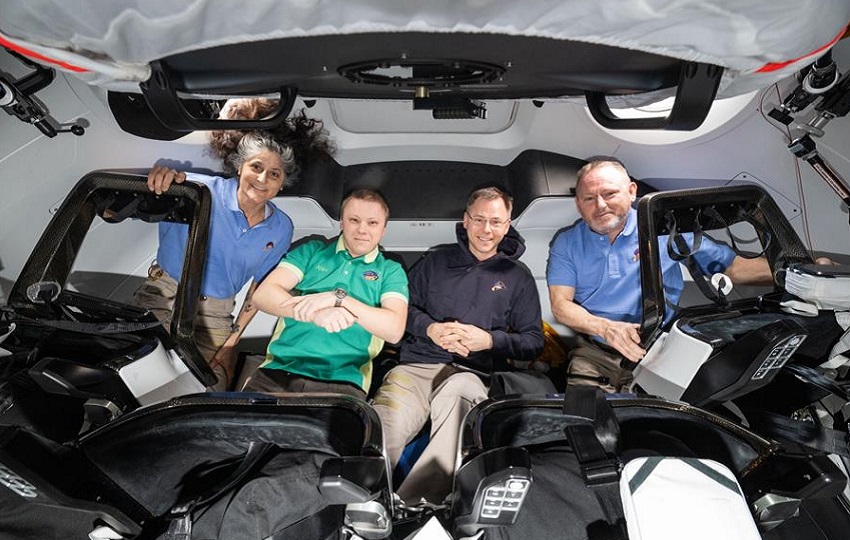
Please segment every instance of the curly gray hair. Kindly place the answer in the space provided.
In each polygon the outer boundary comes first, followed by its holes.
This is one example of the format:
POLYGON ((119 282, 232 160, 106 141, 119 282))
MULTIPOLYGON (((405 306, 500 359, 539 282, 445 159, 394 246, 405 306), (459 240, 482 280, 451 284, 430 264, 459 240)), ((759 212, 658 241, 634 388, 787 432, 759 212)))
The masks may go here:
POLYGON ((300 170, 295 158, 295 153, 291 147, 280 143, 271 133, 263 131, 251 131, 242 136, 234 151, 230 153, 225 161, 225 166, 229 168, 228 172, 234 173, 239 170, 244 163, 254 156, 265 150, 273 152, 280 156, 285 176, 284 185, 289 185, 294 182, 300 170))

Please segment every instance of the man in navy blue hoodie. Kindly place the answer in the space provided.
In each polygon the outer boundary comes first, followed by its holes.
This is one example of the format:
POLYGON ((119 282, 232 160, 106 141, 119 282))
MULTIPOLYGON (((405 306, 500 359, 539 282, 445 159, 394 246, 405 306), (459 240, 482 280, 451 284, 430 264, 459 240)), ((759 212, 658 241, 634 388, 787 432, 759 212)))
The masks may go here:
POLYGON ((487 397, 489 373, 508 369, 508 360, 529 361, 540 355, 544 345, 539 298, 533 277, 527 268, 518 261, 525 249, 523 239, 510 225, 512 198, 497 187, 475 190, 469 197, 462 224, 457 225, 458 244, 435 249, 416 265, 409 274, 410 297, 406 333, 401 345, 400 364, 388 373, 375 397, 373 405, 382 422, 388 457, 394 469, 406 444, 412 440, 430 418, 431 431, 429 444, 397 491, 405 502, 416 503, 422 498, 439 505, 450 491, 455 467, 460 426, 466 414, 474 405, 487 397))

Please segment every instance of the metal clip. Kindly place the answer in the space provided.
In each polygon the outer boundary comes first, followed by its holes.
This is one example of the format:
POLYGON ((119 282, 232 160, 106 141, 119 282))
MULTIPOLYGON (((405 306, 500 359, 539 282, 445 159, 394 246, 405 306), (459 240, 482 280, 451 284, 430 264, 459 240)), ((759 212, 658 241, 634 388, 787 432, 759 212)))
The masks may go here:
POLYGON ((157 280, 163 276, 164 272, 158 264, 154 264, 149 267, 148 272, 148 277, 152 280, 157 280))

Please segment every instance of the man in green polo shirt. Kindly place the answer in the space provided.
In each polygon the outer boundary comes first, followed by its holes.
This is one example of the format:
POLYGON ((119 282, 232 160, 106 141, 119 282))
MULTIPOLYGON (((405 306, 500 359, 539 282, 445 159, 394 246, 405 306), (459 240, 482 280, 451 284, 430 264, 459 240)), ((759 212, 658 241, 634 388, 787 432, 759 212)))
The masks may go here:
POLYGON ((407 316, 408 288, 406 273, 399 264, 385 258, 377 247, 385 232, 389 213, 388 206, 381 195, 371 190, 356 190, 343 200, 341 211, 340 236, 329 243, 318 240, 311 241, 289 252, 256 290, 253 301, 257 309, 279 317, 265 360, 243 388, 249 391, 329 392, 344 393, 365 398, 369 388, 372 367, 371 361, 380 351, 385 341, 396 343, 403 337, 407 316))

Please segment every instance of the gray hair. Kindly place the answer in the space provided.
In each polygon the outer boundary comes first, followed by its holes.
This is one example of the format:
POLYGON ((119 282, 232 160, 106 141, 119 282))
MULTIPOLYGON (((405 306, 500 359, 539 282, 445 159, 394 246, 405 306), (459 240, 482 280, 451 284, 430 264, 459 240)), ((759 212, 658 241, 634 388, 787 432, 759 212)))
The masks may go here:
POLYGON ((628 178, 631 179, 630 175, 622 162, 615 158, 606 156, 594 156, 583 166, 577 171, 576 190, 585 176, 586 176, 592 171, 604 167, 610 167, 620 171, 628 178))
POLYGON ((290 146, 282 144, 270 133, 263 131, 249 131, 241 138, 235 150, 228 155, 225 164, 234 173, 239 170, 244 163, 262 151, 266 150, 276 153, 280 158, 284 173, 284 185, 291 185, 297 179, 300 169, 296 161, 294 151, 290 146))

